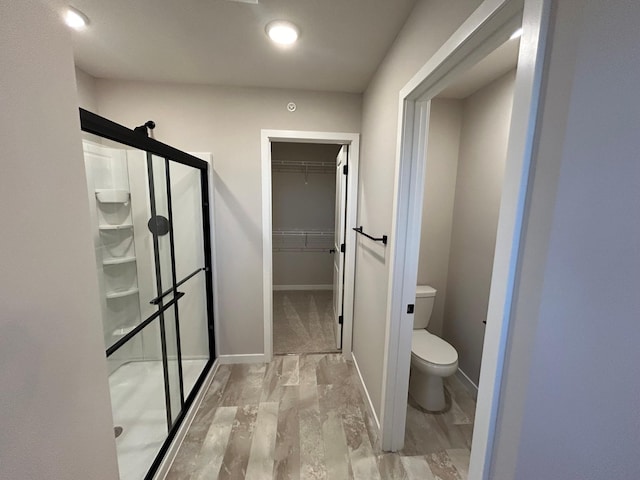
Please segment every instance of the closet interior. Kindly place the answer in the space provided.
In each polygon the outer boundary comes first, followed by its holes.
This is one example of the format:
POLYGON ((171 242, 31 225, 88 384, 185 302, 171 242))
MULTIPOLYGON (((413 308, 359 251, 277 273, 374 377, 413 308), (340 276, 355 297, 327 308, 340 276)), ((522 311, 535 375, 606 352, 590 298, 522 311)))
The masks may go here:
POLYGON ((341 145, 274 142, 272 146, 272 199, 273 293, 274 350, 275 354, 335 351, 335 335, 333 323, 333 268, 336 192, 336 159, 341 145))

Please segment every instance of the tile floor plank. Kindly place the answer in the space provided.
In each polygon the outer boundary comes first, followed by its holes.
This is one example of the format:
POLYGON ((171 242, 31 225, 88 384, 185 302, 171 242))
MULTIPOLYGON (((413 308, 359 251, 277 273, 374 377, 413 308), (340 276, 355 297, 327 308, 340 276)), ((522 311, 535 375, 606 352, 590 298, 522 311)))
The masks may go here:
POLYGON ((401 461, 407 476, 408 480, 440 480, 435 477, 426 459, 421 456, 401 456, 401 461))
POLYGON ((298 386, 285 386, 283 394, 279 404, 277 424, 276 443, 274 456, 273 477, 280 480, 299 480, 301 467, 300 461, 300 429, 299 406, 300 402, 298 386))
POLYGON ((195 474, 190 477, 195 480, 204 480, 213 478, 217 479, 228 444, 232 428, 237 412, 237 407, 219 407, 216 412, 204 442, 197 457, 197 464, 195 470, 195 474))
POLYGON ((279 403, 275 402, 259 403, 255 429, 253 436, 245 480, 268 480, 273 478, 274 457, 278 419, 278 411, 279 403))
POLYGON ((232 428, 220 471, 218 476, 218 480, 235 480, 244 478, 246 473, 255 425, 258 412, 258 404, 246 405, 238 407, 232 428))
POLYGON ((323 480, 327 479, 327 471, 326 466, 324 442, 317 387, 315 384, 305 384, 300 384, 299 391, 299 428, 300 450, 300 478, 303 480, 323 480))

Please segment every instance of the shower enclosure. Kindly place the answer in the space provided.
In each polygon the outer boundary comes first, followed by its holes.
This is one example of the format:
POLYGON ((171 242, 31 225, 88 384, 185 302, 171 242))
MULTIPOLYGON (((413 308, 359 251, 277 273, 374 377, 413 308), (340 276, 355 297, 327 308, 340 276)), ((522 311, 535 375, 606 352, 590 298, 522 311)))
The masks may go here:
POLYGON ((121 480, 151 479, 157 470, 188 409, 202 386, 215 358, 213 319, 213 295, 207 162, 148 137, 146 126, 131 130, 80 108, 84 154, 95 248, 97 273, 101 295, 101 313, 108 365, 115 438, 121 480))

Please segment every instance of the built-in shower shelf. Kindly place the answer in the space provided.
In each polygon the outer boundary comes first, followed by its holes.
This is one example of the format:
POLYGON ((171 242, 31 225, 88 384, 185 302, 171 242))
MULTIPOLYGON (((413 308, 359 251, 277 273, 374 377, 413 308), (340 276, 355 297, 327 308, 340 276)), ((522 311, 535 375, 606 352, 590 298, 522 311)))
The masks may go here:
POLYGON ((120 204, 124 204, 129 202, 130 192, 125 190, 113 189, 97 189, 95 193, 97 200, 101 203, 120 204))
POLYGON ((133 224, 120 224, 116 225, 101 225, 99 226, 99 230, 103 231, 124 230, 133 228, 133 224))
POLYGON ((138 288, 134 288, 129 290, 123 291, 119 291, 109 292, 106 294, 106 298, 109 299, 115 299, 138 294, 138 288))
POLYGON ((133 256, 128 257, 114 258, 103 260, 103 265, 117 265, 135 262, 137 257, 133 256))
POLYGON ((125 327, 114 330, 113 335, 114 336, 120 337, 124 336, 128 334, 135 329, 135 326, 131 326, 129 327, 125 327))

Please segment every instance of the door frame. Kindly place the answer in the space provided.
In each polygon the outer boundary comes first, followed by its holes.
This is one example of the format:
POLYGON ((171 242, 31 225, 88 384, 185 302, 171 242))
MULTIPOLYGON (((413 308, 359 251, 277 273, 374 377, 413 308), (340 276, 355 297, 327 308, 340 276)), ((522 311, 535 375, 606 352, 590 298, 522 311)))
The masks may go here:
POLYGON ((493 451, 493 440, 500 401, 501 383, 507 345, 512 300, 517 279, 522 232, 525 223, 527 193, 537 128, 547 36, 551 5, 551 0, 485 0, 404 87, 399 94, 399 115, 390 259, 387 311, 387 327, 384 359, 381 438, 383 450, 397 451, 402 448, 404 441, 413 319, 406 306, 415 302, 420 239, 430 100, 458 74, 471 66, 509 38, 517 27, 523 25, 514 92, 514 99, 491 285, 469 472, 469 479, 488 479, 493 451))
POLYGON ((355 283, 355 232, 349 227, 356 225, 357 214, 359 151, 360 135, 356 133, 282 130, 262 129, 261 134, 262 203, 263 259, 263 302, 265 363, 273 359, 273 267, 272 244, 272 186, 271 163, 271 142, 310 143, 349 145, 347 189, 346 229, 345 242, 346 250, 345 254, 344 314, 342 337, 342 352, 350 360, 352 349, 353 310, 355 283))

